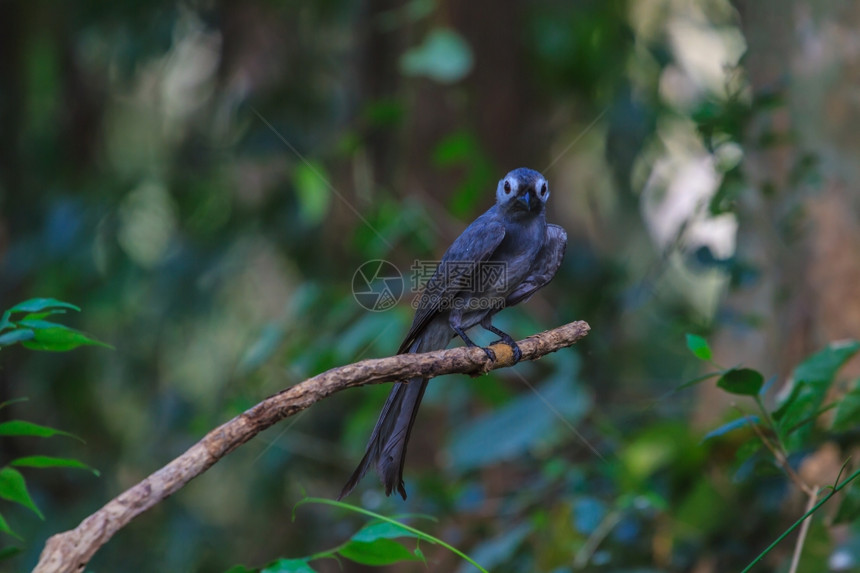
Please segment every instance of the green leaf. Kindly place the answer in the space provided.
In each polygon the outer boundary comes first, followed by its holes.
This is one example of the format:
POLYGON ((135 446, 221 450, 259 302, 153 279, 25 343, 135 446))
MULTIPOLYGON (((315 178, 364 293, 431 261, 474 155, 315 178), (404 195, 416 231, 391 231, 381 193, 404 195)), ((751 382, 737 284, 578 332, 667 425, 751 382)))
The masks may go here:
POLYGON ((0 403, 0 409, 2 409, 6 407, 11 404, 23 402, 25 402, 29 400, 29 398, 25 397, 19 397, 21 398, 17 398, 6 401, 0 403))
POLYGON ((413 551, 413 554, 421 561, 426 565, 427 564, 426 557, 421 550, 420 547, 416 547, 413 551))
POLYGON ((264 326, 257 340, 250 345, 242 356, 237 367, 237 373, 240 375, 246 375, 260 366, 274 354, 284 340, 285 332, 285 328, 280 324, 271 323, 264 326))
POLYGON ((407 51, 401 56, 399 64, 402 73, 409 76, 423 76, 441 83, 454 83, 464 78, 471 70, 473 66, 473 59, 472 52, 468 44, 459 34, 450 29, 438 28, 429 32, 421 45, 407 51))
POLYGON ((8 310, 4 312, 0 318, 0 331, 1 331, 13 326, 12 322, 10 320, 11 311, 8 310))
POLYGON ((4 517, 0 514, 0 531, 8 534, 22 541, 22 538, 18 534, 13 531, 6 521, 4 517))
POLYGON ((577 366, 572 360, 565 364, 566 358, 559 357, 559 374, 538 387, 535 392, 524 393, 502 407, 472 420, 454 434, 448 449, 453 470, 461 472, 505 460, 512 459, 529 451, 537 445, 552 445, 571 437, 562 420, 575 425, 591 408, 592 398, 573 377, 577 366), (554 412, 546 405, 551 404, 554 412))
POLYGON ((471 131, 460 130, 447 135, 438 142, 434 148, 432 156, 435 164, 441 167, 448 167, 467 164, 470 159, 481 152, 481 143, 471 131))
POLYGON ((365 105, 361 115, 363 120, 375 127, 391 127, 399 125, 403 120, 405 113, 404 103, 396 99, 388 98, 383 97, 369 102, 365 105))
POLYGON ((354 534, 351 539, 355 541, 366 542, 371 542, 382 538, 419 537, 416 534, 394 524, 386 522, 374 522, 367 525, 354 534))
POLYGON ((790 408, 793 408, 800 395, 804 385, 795 383, 792 387, 788 395, 780 400, 778 407, 772 412, 773 421, 780 422, 788 412, 790 408))
POLYGON ((83 441, 82 439, 70 433, 52 428, 20 420, 14 420, 0 423, 0 435, 13 436, 51 437, 55 435, 62 435, 83 441))
POLYGON ((338 550, 338 554, 347 559, 366 565, 384 565, 407 561, 415 561, 420 559, 400 543, 389 539, 381 538, 369 543, 355 541, 351 541, 338 550))
POLYGON ((324 167, 320 163, 303 162, 297 165, 293 177, 293 184, 296 190, 301 216, 310 223, 315 224, 319 223, 328 211, 331 200, 331 193, 324 167))
POLYGON ((673 500, 672 510, 672 517, 674 522, 673 531, 682 538, 694 532, 703 535, 712 535, 720 531, 725 531, 732 519, 732 508, 726 502, 710 479, 706 478, 696 480, 677 500, 673 500))
POLYGON ((23 346, 29 349, 47 351, 67 351, 85 345, 93 345, 111 348, 111 346, 91 338, 82 333, 60 325, 36 330, 33 340, 24 342, 23 346))
POLYGON ((18 458, 9 463, 11 465, 21 467, 46 468, 60 467, 82 469, 92 472, 95 476, 99 476, 100 472, 75 459, 38 455, 18 458))
POLYGON ((26 315, 23 320, 40 320, 45 318, 51 315, 58 314, 66 314, 66 309, 51 309, 46 311, 35 313, 30 313, 26 315))
POLYGON ((725 372, 717 382, 717 386, 733 394, 753 396, 757 396, 764 383, 764 378, 759 372, 748 368, 743 368, 739 369, 731 369, 725 372))
POLYGON ((5 560, 10 558, 20 553, 21 553, 22 549, 18 547, 11 546, 0 549, 0 560, 5 560))
POLYGON ((305 559, 279 559, 262 570, 261 573, 315 573, 315 571, 305 559))
POLYGON ((33 339, 35 335, 34 331, 29 329, 14 329, 0 336, 0 347, 7 346, 20 342, 22 342, 33 339))
POLYGON ((25 318, 17 322, 18 325, 30 328, 34 330, 44 329, 59 328, 70 330, 72 330, 67 326, 38 318, 25 318))
POLYGON ((37 312, 52 308, 62 308, 71 309, 79 312, 81 309, 75 305, 52 298, 34 298, 20 303, 11 308, 9 312, 13 313, 18 312, 37 312))
POLYGON ((735 453, 735 463, 740 466, 760 451, 763 446, 762 442, 756 437, 751 439, 750 439, 738 447, 735 453))
POLYGON ((489 570, 495 570, 510 562, 516 551, 522 544, 526 537, 534 527, 533 523, 527 521, 516 526, 499 536, 480 543, 470 552, 473 559, 479 562, 489 570))
POLYGON ((739 418, 723 425, 709 432, 702 438, 702 442, 725 434, 736 429, 752 424, 758 424, 760 419, 756 416, 748 416, 739 418))
POLYGON ((260 570, 256 569, 250 569, 242 565, 234 565, 224 573, 256 573, 260 570))
POLYGON ((811 421, 820 410, 823 401, 838 371, 860 348, 860 341, 835 342, 810 357, 798 366, 793 373, 793 386, 788 396, 779 406, 774 414, 774 419, 778 421, 778 429, 787 448, 790 452, 805 446, 813 431, 815 424, 803 422, 811 421))
POLYGON ((789 434, 805 425, 814 423, 819 416, 828 411, 837 407, 837 403, 830 403, 815 411, 807 417, 797 421, 794 426, 788 426, 780 428, 789 434))
POLYGON ((631 489, 636 489, 644 487, 643 483, 653 474, 665 468, 693 467, 699 463, 698 458, 706 455, 689 429, 676 419, 667 419, 662 422, 645 427, 630 436, 622 450, 618 454, 619 461, 623 464, 624 472, 623 479, 628 482, 624 487, 631 489))
MULTIPOLYGON (((321 504, 344 509, 365 515, 380 521, 393 522, 392 519, 374 512, 343 502, 323 498, 311 497, 305 497, 295 504, 293 510, 293 520, 295 520, 295 513, 298 507, 309 503, 321 504)), ((420 539, 433 544, 438 544, 443 547, 474 567, 482 573, 488 573, 488 571, 467 555, 461 551, 442 540, 412 527, 401 523, 400 525, 405 528, 416 534, 420 539)), ((323 554, 327 556, 331 553, 327 552, 323 554)))
POLYGON ((0 469, 0 498, 15 502, 25 506, 32 510, 38 516, 42 519, 45 518, 33 501, 27 490, 25 480, 21 473, 14 469, 7 466, 0 469))
POLYGON ((831 343, 828 347, 810 357, 799 365, 792 376, 796 380, 815 385, 825 385, 829 386, 839 369, 855 354, 860 350, 860 342, 852 340, 831 343))
POLYGON ((839 402, 835 414, 832 425, 832 429, 836 431, 846 431, 856 428, 860 419, 860 378, 854 382, 854 387, 845 394, 839 402))
POLYGON ((833 520, 833 524, 848 523, 854 522, 860 515, 860 489, 856 485, 848 488, 833 520))
POLYGON ((712 352, 707 342, 703 337, 693 334, 688 333, 686 336, 686 342, 688 348, 698 359, 708 361, 712 359, 712 352))

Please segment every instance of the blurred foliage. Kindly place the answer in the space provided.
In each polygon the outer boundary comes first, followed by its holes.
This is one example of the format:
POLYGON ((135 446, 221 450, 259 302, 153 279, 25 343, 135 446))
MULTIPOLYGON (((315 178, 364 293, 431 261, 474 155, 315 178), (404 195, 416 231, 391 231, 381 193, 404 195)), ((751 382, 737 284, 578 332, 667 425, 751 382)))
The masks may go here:
MULTIPOLYGON (((808 248, 810 208, 831 172, 853 180, 851 145, 825 133, 808 146, 799 132, 816 123, 797 95, 851 75, 830 66, 782 58, 785 75, 821 68, 829 74, 814 85, 783 77, 767 82, 748 60, 774 20, 808 17, 803 9, 778 8, 764 18, 753 3, 712 0, 368 1, 7 2, 0 28, 0 309, 36 296, 53 296, 87 308, 60 326, 52 312, 78 308, 46 298, 42 308, 20 308, 0 321, 0 401, 33 396, 0 409, 1 424, 27 419, 40 428, 64 428, 87 441, 84 446, 51 439, 39 445, 39 460, 83 458, 103 472, 97 481, 83 472, 46 472, 27 479, 27 494, 46 519, 39 522, 24 505, 3 511, 4 525, 27 542, 1 535, 0 552, 14 571, 33 567, 46 537, 69 527, 183 451, 210 429, 265 397, 325 369, 395 351, 411 320, 410 291, 393 310, 369 313, 352 298, 354 271, 367 260, 388 259, 408 277, 415 260, 435 260, 472 218, 490 205, 497 178, 523 164, 544 171, 552 187, 548 219, 566 227, 571 242, 556 280, 527 304, 500 314, 495 325, 517 337, 575 319, 588 320, 593 332, 576 348, 474 380, 446 376, 430 384, 411 444, 406 471, 409 501, 385 498, 370 475, 350 501, 382 515, 432 515, 424 529, 494 572, 740 571, 805 513, 796 475, 817 488, 835 484, 838 471, 856 448, 860 387, 848 360, 857 347, 824 333, 813 343, 787 344, 780 332, 809 332, 816 316, 794 319, 812 289, 791 274, 808 248), (34 353, 24 346, 58 350, 97 339, 116 347, 111 353, 84 346, 71 353, 34 353), (785 167, 784 178, 759 161, 772 155, 785 167)), ((309 506, 291 523, 288 510, 306 495, 333 496, 357 462, 388 389, 384 384, 337 395, 259 436, 134 523, 96 554, 91 570, 224 571, 237 562, 254 569, 348 546, 370 526, 357 515, 332 515, 309 506)), ((812 518, 798 572, 859 570, 858 487, 848 486, 812 518)), ((819 24, 840 14, 829 4, 784 34, 798 33, 826 59, 830 38, 852 38, 819 24)), ((474 571, 439 545, 421 543, 421 560, 387 567, 399 571, 474 571)), ((771 550, 756 571, 786 571, 794 548, 791 536, 771 550)), ((34 460, 31 442, 3 437, 3 460, 34 460)), ((322 558, 312 564, 319 571, 367 571, 365 565, 322 558)))
MULTIPOLYGON (((80 311, 75 305, 54 299, 31 299, 15 305, 4 312, 0 320, 0 348, 18 343, 31 350, 63 351, 86 345, 105 345, 83 334, 57 323, 45 320, 47 316, 65 313, 68 309, 80 311)), ((28 490, 26 479, 15 467, 45 468, 72 468, 90 470, 96 477, 100 473, 76 459, 41 455, 27 455, 8 460, 0 469, 0 498, 20 505, 32 511, 41 519, 45 519, 28 490)), ((10 420, 0 423, 0 437, 30 437, 47 438, 60 435, 80 439, 70 433, 22 420, 10 420)), ((0 513, 0 532, 24 541, 10 526, 0 513)), ((15 546, 6 546, 0 554, 0 559, 10 558, 21 550, 15 546)), ((26 397, 0 402, 0 410, 16 402, 26 401, 26 397)))
POLYGON ((351 536, 348 540, 334 548, 301 558, 279 559, 259 570, 251 570, 241 566, 232 567, 228 573, 249 573, 256 571, 263 573, 306 573, 315 571, 310 562, 326 559, 335 560, 339 562, 341 558, 365 565, 379 566, 412 561, 421 561, 427 566, 427 561, 420 547, 420 542, 441 546, 475 567, 483 573, 488 572, 472 559, 447 543, 420 530, 395 520, 346 503, 319 498, 304 498, 297 503, 295 509, 304 504, 313 503, 328 505, 345 509, 375 518, 351 536), (414 549, 409 549, 396 539, 405 537, 416 540, 414 549))

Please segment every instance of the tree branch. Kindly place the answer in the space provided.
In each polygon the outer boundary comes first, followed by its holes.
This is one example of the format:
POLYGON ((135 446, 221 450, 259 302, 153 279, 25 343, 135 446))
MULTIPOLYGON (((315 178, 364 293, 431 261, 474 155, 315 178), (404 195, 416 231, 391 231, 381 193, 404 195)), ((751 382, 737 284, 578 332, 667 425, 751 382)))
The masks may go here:
MULTIPOLYGON (((461 347, 422 354, 406 354, 385 358, 367 360, 329 370, 273 395, 213 430, 177 458, 118 496, 84 520, 75 529, 52 536, 47 541, 34 573, 81 572, 97 550, 132 519, 182 488, 191 480, 204 472, 224 456, 274 424, 305 409, 335 392, 362 385, 455 373, 476 375, 513 364, 512 350, 506 344, 497 344, 492 347, 498 360, 490 363, 481 348, 461 347)), ((518 342, 522 352, 522 360, 533 360, 574 344, 591 330, 587 322, 577 321, 527 338, 518 342)))

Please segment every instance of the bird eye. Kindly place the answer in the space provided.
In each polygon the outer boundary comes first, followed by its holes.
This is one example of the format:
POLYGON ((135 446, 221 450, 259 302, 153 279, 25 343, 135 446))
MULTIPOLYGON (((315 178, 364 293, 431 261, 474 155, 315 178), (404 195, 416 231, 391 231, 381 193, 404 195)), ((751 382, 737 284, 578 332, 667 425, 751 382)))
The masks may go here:
POLYGON ((541 187, 541 188, 540 192, 542 196, 546 194, 547 190, 547 184, 544 182, 541 187))
POLYGON ((504 183, 504 190, 506 194, 509 194, 511 191, 511 186, 510 182, 506 180, 504 183))

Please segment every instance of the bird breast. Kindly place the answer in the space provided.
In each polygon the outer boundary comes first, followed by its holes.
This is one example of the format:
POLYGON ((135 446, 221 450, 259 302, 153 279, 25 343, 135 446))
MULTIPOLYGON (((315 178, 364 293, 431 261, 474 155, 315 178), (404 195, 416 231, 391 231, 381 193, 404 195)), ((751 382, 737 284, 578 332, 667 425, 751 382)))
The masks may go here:
POLYGON ((504 263, 504 276, 500 277, 493 290, 499 293, 508 294, 528 276, 531 267, 546 242, 546 223, 544 218, 536 218, 528 223, 520 223, 507 226, 505 237, 491 258, 492 261, 504 263))

